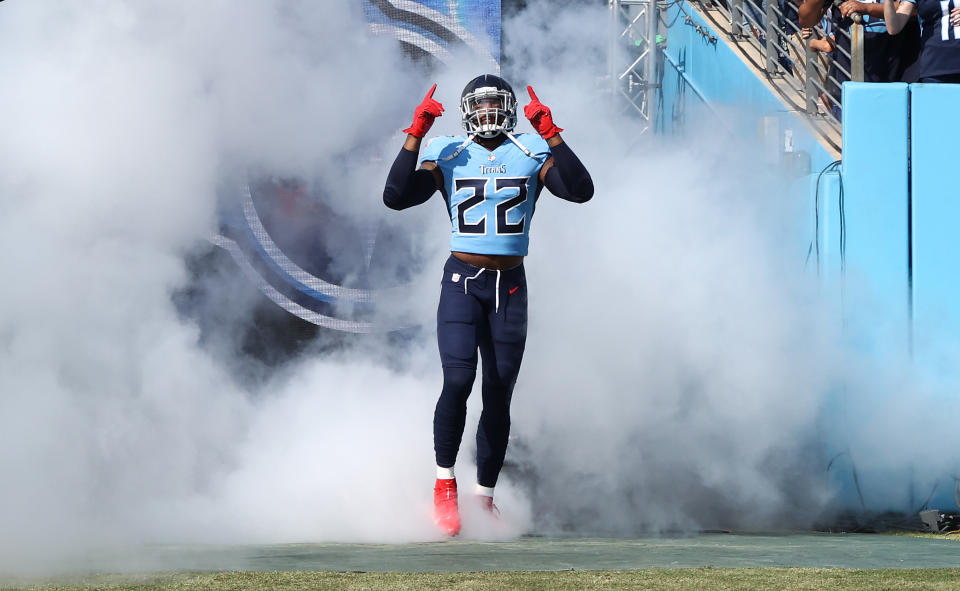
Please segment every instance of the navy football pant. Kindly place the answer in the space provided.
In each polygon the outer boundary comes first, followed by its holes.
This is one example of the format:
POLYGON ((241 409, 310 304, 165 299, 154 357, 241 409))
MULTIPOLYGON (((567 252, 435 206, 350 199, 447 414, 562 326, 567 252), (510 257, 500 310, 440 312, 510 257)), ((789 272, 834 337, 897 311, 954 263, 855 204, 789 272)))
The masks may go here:
POLYGON ((461 261, 451 255, 444 267, 437 318, 438 345, 443 369, 443 386, 434 414, 434 442, 437 466, 452 467, 455 463, 464 430, 467 410, 466 403, 475 379, 479 351, 482 362, 482 411, 476 436, 478 483, 483 486, 494 487, 503 464, 510 428, 509 406, 524 352, 527 323, 527 292, 523 265, 507 270, 499 271, 479 268, 461 261))

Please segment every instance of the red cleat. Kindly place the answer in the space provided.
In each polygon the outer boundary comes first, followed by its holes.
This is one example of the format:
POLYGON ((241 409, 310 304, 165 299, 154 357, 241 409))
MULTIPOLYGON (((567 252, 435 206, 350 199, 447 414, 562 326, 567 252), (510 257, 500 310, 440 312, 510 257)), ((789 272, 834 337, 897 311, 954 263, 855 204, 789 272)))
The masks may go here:
POLYGON ((496 505, 493 502, 493 497, 482 495, 475 495, 477 500, 484 512, 488 514, 495 519, 499 519, 500 512, 496 505))
POLYGON ((434 516, 436 525, 445 533, 452 536, 458 534, 460 530, 460 519, 458 507, 458 499, 456 479, 437 479, 434 491, 434 516))

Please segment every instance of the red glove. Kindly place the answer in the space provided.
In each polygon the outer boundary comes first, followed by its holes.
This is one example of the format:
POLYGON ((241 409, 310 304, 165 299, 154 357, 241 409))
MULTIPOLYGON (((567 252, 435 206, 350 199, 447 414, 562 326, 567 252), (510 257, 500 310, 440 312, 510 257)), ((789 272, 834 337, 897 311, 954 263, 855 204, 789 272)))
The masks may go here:
POLYGON ((422 102, 415 110, 413 122, 409 128, 403 130, 404 132, 415 136, 419 138, 423 138, 432 126, 435 118, 441 116, 444 109, 442 104, 432 98, 437 85, 435 83, 428 92, 422 102))
POLYGON ((549 108, 541 103, 529 84, 527 90, 532 102, 524 107, 524 113, 539 135, 544 139, 548 139, 552 137, 563 130, 554 124, 551 112, 549 108))

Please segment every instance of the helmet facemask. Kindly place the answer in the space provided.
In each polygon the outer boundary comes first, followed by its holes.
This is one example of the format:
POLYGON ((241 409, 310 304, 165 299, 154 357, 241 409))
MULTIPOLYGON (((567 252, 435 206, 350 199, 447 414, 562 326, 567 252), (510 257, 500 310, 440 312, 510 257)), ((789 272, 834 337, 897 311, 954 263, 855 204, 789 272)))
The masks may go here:
POLYGON ((511 91, 490 86, 478 88, 462 97, 460 107, 463 125, 467 132, 483 138, 492 138, 504 132, 510 132, 515 128, 517 120, 516 111, 516 99, 511 91))

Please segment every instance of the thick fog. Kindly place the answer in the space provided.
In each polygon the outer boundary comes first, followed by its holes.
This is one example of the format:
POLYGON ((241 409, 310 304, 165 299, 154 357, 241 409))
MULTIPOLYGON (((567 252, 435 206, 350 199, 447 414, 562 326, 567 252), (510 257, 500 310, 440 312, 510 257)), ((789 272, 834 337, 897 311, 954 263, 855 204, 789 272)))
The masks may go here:
MULTIPOLYGON (((0 572, 69 567, 98 549, 150 543, 397 542, 441 539, 431 523, 432 415, 441 380, 433 323, 439 276, 449 232, 442 205, 434 201, 409 212, 392 212, 380 203, 383 181, 414 109, 432 82, 447 110, 431 133, 458 134, 460 89, 483 65, 467 56, 432 76, 406 64, 392 40, 368 37, 360 9, 344 2, 87 2, 5 2, 0 9, 0 270, 5 278, 0 304, 0 572), (313 346, 280 365, 265 367, 239 352, 236 340, 253 305, 234 276, 201 277, 208 289, 225 286, 211 311, 222 325, 214 339, 174 301, 196 279, 185 262, 215 229, 217 196, 226 179, 247 166, 284 175, 319 176, 340 189, 337 211, 364 224, 386 219, 416 234, 418 268, 403 305, 423 329, 400 341, 380 335, 348 339, 339 347, 313 346)), ((511 80, 522 106, 531 83, 593 175, 597 196, 585 206, 540 195, 526 265, 531 296, 527 353, 514 396, 511 445, 496 497, 505 518, 493 528, 468 514, 463 537, 501 540, 531 532, 629 535, 715 528, 809 526, 829 512, 854 458, 870 506, 906 508, 908 482, 916 482, 919 497, 954 468, 953 458, 929 459, 924 450, 945 448, 958 437, 919 427, 922 402, 936 403, 941 384, 921 386, 899 356, 879 362, 846 343, 830 297, 803 261, 808 238, 795 220, 808 215, 807 203, 784 190, 785 180, 760 169, 759 141, 704 120, 697 133, 678 138, 631 136, 632 118, 615 115, 603 90, 607 25, 605 6, 566 12, 535 3, 504 24, 511 80), (882 474, 910 474, 890 483, 882 474)), ((473 486, 473 439, 480 396, 474 396, 457 470, 463 491, 473 486)))

